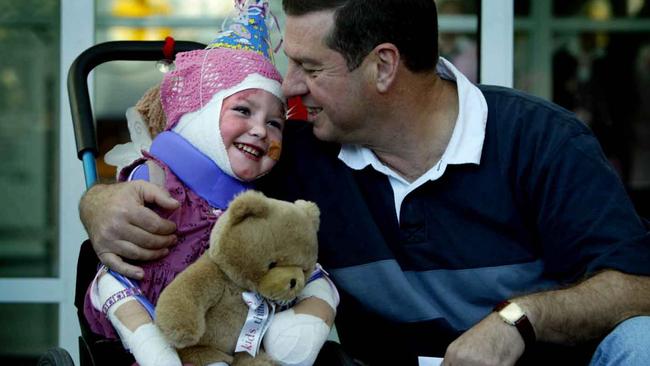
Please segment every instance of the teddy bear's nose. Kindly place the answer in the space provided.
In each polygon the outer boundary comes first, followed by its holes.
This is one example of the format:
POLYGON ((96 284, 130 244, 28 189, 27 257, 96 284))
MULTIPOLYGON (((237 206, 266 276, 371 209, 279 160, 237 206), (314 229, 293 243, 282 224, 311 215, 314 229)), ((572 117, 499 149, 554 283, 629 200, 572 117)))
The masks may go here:
POLYGON ((293 289, 296 285, 296 279, 291 279, 290 282, 290 288, 293 289))

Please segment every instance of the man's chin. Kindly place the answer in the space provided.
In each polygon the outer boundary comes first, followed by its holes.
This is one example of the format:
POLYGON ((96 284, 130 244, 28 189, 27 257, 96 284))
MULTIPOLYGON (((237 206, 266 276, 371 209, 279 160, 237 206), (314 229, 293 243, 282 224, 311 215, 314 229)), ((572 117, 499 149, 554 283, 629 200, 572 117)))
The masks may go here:
POLYGON ((312 123, 313 128, 312 129, 314 136, 319 140, 327 142, 338 142, 338 140, 334 134, 328 129, 321 125, 319 125, 312 123))

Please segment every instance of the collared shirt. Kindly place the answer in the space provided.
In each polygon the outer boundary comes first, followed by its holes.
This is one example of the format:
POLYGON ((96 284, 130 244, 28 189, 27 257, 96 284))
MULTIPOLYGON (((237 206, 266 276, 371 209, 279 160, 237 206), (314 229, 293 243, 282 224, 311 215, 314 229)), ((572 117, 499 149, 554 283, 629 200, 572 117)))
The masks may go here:
MULTIPOLYGON (((521 294, 561 287, 604 269, 613 269, 632 274, 648 275, 650 271, 650 233, 636 213, 617 174, 608 162, 590 130, 571 113, 547 101, 510 88, 480 85, 480 90, 487 102, 489 112, 479 164, 448 165, 441 179, 427 182, 407 195, 402 204, 401 224, 394 215, 393 192, 386 176, 369 166, 359 171, 350 168, 338 158, 340 145, 318 140, 309 124, 292 122, 285 125, 284 156, 268 177, 257 183, 259 188, 277 198, 290 201, 304 199, 317 203, 322 214, 319 229, 319 260, 332 276, 343 299, 337 315, 337 327, 359 358, 372 364, 417 365, 417 355, 443 355, 449 343, 489 314, 498 302, 521 294), (396 349, 399 357, 378 353, 376 349, 396 349)), ((573 349, 560 352, 570 359, 573 349)), ((549 355, 549 348, 543 347, 540 354, 549 355)))
POLYGON ((451 138, 440 160, 425 173, 413 182, 409 182, 379 160, 375 154, 368 148, 358 145, 342 145, 338 158, 349 167, 356 170, 360 170, 370 165, 377 171, 388 176, 394 195, 394 200, 397 217, 399 221, 401 204, 406 196, 426 182, 439 179, 443 174, 448 164, 480 164, 481 154, 485 137, 485 131, 488 111, 485 98, 479 89, 473 84, 448 61, 441 57, 437 65, 437 72, 441 78, 456 82, 457 86, 459 105, 459 112, 451 138))

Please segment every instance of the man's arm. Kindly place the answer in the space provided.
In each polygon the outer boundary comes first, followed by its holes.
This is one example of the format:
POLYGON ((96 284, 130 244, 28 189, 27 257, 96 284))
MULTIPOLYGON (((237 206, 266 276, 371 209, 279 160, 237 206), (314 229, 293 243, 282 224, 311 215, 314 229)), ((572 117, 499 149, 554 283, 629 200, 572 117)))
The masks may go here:
POLYGON ((80 218, 91 240, 94 249, 102 263, 114 270, 126 276, 137 279, 142 278, 143 272, 141 268, 124 262, 122 258, 137 260, 152 260, 166 255, 168 251, 167 247, 174 244, 176 240, 174 233, 176 228, 173 222, 160 218, 155 212, 145 206, 145 204, 153 204, 165 209, 172 210, 178 208, 178 202, 171 197, 167 191, 153 184, 143 181, 134 181, 107 185, 97 184, 87 191, 82 198, 79 205, 80 218))
MULTIPOLYGON (((521 307, 530 319, 538 341, 569 345, 604 336, 619 322, 634 315, 650 313, 650 278, 623 274, 612 269, 648 276, 648 230, 638 216, 618 176, 607 160, 598 142, 586 127, 572 115, 528 103, 526 107, 537 112, 517 118, 534 122, 519 130, 522 141, 510 154, 517 159, 505 163, 514 173, 512 187, 516 187, 523 218, 528 218, 535 227, 532 231, 541 248, 539 259, 544 262, 544 275, 559 279, 562 284, 584 276, 592 276, 568 288, 546 291, 510 299, 521 307)), ((524 341, 515 327, 505 323, 498 314, 493 312, 462 335, 448 347, 444 364, 513 365, 524 352, 524 341)))
MULTIPOLYGON (((560 344, 572 345, 604 336, 620 322, 633 316, 650 314, 650 277, 630 275, 608 269, 572 287, 522 296, 511 300, 522 307, 534 327, 538 341, 560 344)), ((445 355, 444 365, 470 364, 474 365, 513 365, 524 352, 524 342, 516 328, 505 323, 497 314, 493 312, 457 339, 449 346, 445 355)))

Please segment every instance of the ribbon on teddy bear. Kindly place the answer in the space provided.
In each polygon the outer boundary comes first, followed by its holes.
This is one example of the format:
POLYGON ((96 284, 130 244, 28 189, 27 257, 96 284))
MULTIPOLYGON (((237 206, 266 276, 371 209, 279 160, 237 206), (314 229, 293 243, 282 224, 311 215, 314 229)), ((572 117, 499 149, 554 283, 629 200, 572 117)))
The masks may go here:
POLYGON ((242 292, 242 298, 249 308, 246 320, 238 338, 235 352, 248 352, 253 358, 257 354, 264 334, 268 328, 275 313, 275 304, 267 300, 257 293, 253 292, 242 292))
MULTIPOLYGON (((298 299, 292 301, 285 304, 277 304, 262 297, 259 293, 253 292, 242 292, 242 298, 249 308, 246 320, 243 326, 237 341, 235 352, 248 352, 253 358, 258 353, 263 337, 270 325, 276 310, 281 311, 288 309, 295 304, 298 299)), ((327 272, 317 263, 315 268, 311 275, 306 282, 309 283, 318 279, 324 278, 332 289, 335 297, 334 303, 338 304, 339 300, 339 295, 327 272)), ((336 304, 332 306, 336 309, 336 304)))

